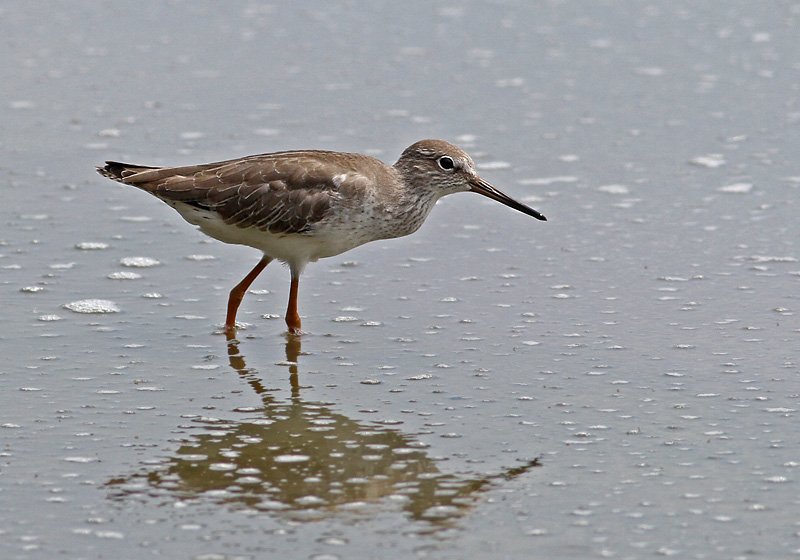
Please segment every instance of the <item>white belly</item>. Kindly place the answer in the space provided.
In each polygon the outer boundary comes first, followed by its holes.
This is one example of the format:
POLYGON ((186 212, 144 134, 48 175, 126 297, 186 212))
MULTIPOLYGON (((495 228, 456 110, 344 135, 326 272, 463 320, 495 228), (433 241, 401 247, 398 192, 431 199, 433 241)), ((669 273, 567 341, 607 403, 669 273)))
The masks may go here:
POLYGON ((261 250, 266 256, 285 262, 300 273, 308 262, 313 262, 321 258, 334 256, 378 238, 369 234, 369 228, 359 227, 358 223, 349 224, 345 228, 340 222, 339 226, 322 224, 311 233, 305 234, 276 234, 255 228, 243 228, 225 223, 215 212, 178 202, 167 201, 188 222, 199 227, 204 234, 226 243, 245 245, 261 250))

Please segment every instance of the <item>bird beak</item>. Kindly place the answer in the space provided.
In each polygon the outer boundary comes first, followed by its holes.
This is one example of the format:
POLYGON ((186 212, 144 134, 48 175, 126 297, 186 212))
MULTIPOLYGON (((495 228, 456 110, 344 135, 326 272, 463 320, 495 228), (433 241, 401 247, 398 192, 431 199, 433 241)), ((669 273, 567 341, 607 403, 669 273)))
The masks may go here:
POLYGON ((539 212, 517 201, 493 187, 493 186, 479 178, 476 178, 470 182, 470 191, 480 194, 497 201, 509 207, 540 220, 546 221, 546 217, 539 212))

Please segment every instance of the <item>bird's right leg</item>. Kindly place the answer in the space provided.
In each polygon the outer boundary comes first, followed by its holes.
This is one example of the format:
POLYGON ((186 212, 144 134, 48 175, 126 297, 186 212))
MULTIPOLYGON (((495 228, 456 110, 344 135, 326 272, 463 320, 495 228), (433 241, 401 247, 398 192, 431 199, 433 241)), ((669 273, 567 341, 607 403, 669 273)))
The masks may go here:
POLYGON ((301 334, 301 320, 297 310, 298 300, 299 274, 292 273, 290 288, 290 295, 285 319, 290 334, 297 335, 301 334))
POLYGON ((231 290, 228 303, 226 322, 225 326, 227 330, 231 330, 235 329, 236 323, 236 316, 238 308, 245 294, 255 279, 271 261, 271 257, 264 256, 252 270, 247 275, 244 279, 231 290))

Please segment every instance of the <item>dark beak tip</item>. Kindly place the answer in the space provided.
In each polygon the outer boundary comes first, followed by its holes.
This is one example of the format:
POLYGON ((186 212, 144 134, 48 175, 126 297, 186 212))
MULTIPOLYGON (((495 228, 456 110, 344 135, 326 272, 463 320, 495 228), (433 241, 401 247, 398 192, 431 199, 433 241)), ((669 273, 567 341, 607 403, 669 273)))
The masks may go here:
POLYGON ((547 218, 539 212, 517 201, 505 194, 499 191, 491 185, 481 180, 477 180, 471 184, 471 191, 497 201, 516 210, 542 221, 547 221, 547 218))

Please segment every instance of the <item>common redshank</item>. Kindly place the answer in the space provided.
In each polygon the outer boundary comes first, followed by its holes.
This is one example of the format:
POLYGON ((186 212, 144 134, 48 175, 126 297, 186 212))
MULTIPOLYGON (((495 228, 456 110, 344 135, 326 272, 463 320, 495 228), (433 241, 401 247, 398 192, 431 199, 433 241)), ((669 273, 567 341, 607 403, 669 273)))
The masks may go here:
POLYGON ((472 159, 461 149, 445 141, 428 139, 417 142, 406 149, 392 167, 368 155, 312 150, 277 152, 206 164, 175 167, 156 167, 127 164, 109 161, 97 172, 120 183, 137 187, 159 198, 177 210, 186 221, 197 226, 203 233, 226 243, 246 245, 261 250, 264 256, 230 293, 225 326, 228 331, 235 329, 237 309, 252 282, 274 258, 287 263, 291 272, 290 296, 285 319, 290 333, 300 334, 301 322, 297 309, 299 278, 308 262, 337 255, 371 241, 409 235, 420 227, 439 198, 452 193, 469 191, 483 195, 540 220, 547 220, 542 214, 504 194, 479 177, 472 159))

